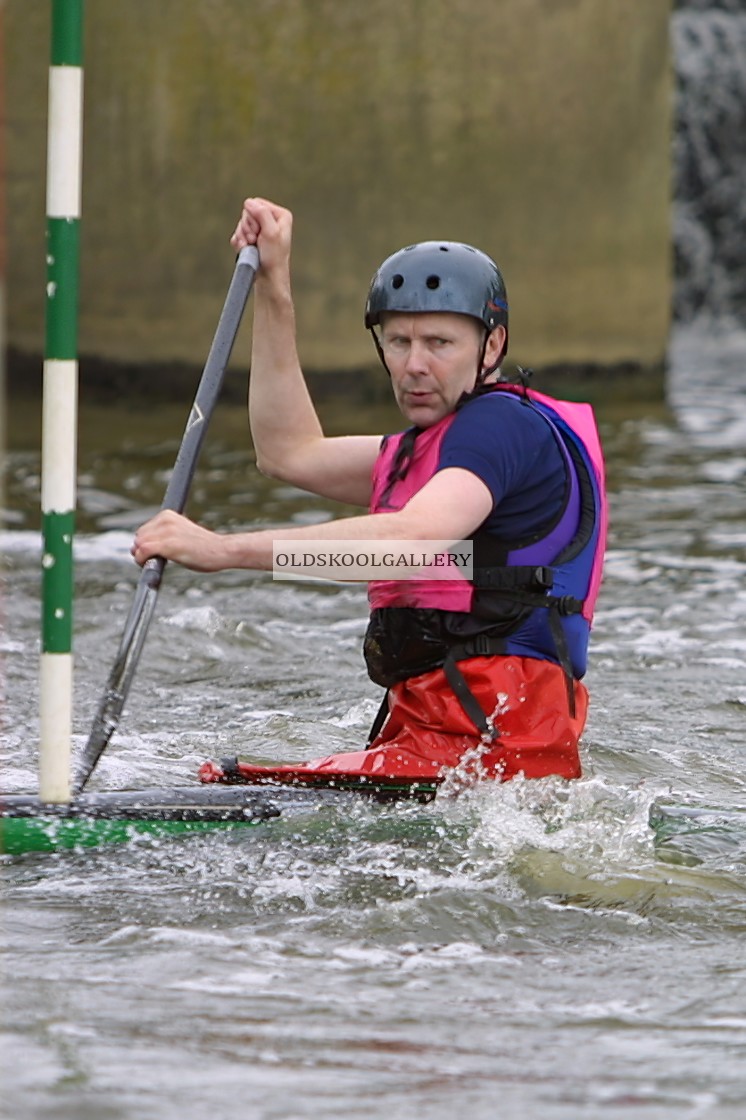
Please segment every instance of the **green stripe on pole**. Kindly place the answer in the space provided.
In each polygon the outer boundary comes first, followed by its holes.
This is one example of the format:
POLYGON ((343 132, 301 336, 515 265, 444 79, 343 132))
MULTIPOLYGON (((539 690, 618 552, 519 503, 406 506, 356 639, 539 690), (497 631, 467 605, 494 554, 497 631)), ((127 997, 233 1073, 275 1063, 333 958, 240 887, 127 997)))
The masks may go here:
POLYGON ((82 66, 83 14, 83 0, 53 0, 52 11, 51 65, 82 66))
POLYGON ((68 360, 77 358, 79 283, 79 252, 80 230, 79 223, 76 219, 47 218, 46 354, 48 358, 68 360))
POLYGON ((75 512, 45 513, 42 518, 43 550, 42 565, 43 594, 42 649, 44 653, 69 653, 72 646, 72 546, 74 531, 75 512))

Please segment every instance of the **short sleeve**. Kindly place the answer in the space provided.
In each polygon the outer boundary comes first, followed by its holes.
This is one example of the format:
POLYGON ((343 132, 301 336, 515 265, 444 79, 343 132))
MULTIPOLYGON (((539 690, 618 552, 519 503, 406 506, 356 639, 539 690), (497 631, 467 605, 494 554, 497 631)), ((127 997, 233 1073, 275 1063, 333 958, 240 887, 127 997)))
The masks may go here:
POLYGON ((538 410, 507 393, 494 393, 473 399, 459 410, 443 439, 437 470, 457 467, 470 471, 483 481, 492 495, 494 507, 484 527, 498 534, 513 538, 542 527, 559 513, 564 499, 567 473, 565 459, 551 424, 538 410))

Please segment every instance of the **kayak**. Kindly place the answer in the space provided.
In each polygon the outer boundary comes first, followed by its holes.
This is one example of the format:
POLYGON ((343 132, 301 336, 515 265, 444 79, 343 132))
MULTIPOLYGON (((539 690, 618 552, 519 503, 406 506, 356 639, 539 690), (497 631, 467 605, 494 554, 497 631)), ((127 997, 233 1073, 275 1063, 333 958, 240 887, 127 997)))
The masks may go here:
MULTIPOLYGON (((306 775, 302 781, 262 781, 247 783, 230 770, 221 783, 142 790, 122 790, 80 794, 67 804, 57 805, 41 802, 37 796, 19 793, 0 797, 0 854, 8 856, 91 848, 130 842, 142 837, 179 837, 257 827, 281 818, 298 816, 327 807, 347 808, 362 797, 381 803, 412 801, 426 803, 436 798, 436 783, 318 777, 312 784, 306 775)), ((682 806, 659 799, 650 806, 649 821, 658 851, 684 855, 693 841, 720 840, 742 847, 746 833, 746 808, 729 810, 699 806, 682 806)))
POLYGON ((332 782, 328 780, 312 785, 262 783, 254 785, 205 785, 146 790, 131 790, 83 793, 62 805, 43 803, 35 796, 24 794, 4 795, 0 801, 0 854, 14 856, 32 852, 50 852, 129 842, 141 836, 159 837, 193 835, 257 826, 276 819, 314 810, 323 806, 345 804, 362 794, 380 801, 411 799, 431 800, 436 790, 421 783, 412 784, 362 781, 332 782))
POLYGON ((315 807, 341 796, 334 790, 316 790, 313 801, 293 789, 272 791, 237 788, 176 787, 167 789, 131 790, 81 794, 68 804, 56 805, 42 803, 38 797, 22 794, 4 796, 0 804, 0 853, 7 855, 97 847, 103 844, 127 842, 144 835, 154 837, 187 835, 255 826, 291 812, 315 807))

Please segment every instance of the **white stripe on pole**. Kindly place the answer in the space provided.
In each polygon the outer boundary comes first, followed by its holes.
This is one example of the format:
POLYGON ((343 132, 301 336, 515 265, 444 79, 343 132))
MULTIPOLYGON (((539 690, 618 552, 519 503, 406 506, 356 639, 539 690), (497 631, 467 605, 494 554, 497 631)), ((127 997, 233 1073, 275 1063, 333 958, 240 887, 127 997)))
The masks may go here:
POLYGON ((44 463, 41 485, 41 508, 44 513, 64 513, 74 509, 76 500, 76 431, 78 376, 78 363, 74 360, 47 359, 44 364, 42 419, 42 459, 44 463))
POLYGON ((79 218, 81 213, 82 117, 83 73, 81 67, 65 66, 52 66, 49 72, 49 109, 47 159, 47 216, 53 218, 79 218))
POLYGON ((40 799, 48 803, 63 803, 70 800, 70 743, 72 719, 73 663, 72 654, 42 653, 40 667, 40 686, 46 702, 41 709, 41 738, 39 766, 43 781, 40 785, 40 799))

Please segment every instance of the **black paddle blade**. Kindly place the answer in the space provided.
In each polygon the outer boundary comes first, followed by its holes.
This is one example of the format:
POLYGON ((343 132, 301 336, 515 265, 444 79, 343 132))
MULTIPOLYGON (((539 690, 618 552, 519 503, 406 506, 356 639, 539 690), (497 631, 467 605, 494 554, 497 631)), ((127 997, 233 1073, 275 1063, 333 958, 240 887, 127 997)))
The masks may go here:
MULTIPOLYGON (((243 249, 239 254, 224 305, 186 426, 170 481, 161 508, 183 512, 205 434, 216 404, 241 320, 259 265, 258 251, 252 246, 243 249)), ((117 727, 141 653, 152 616, 165 564, 161 557, 149 559, 143 567, 133 604, 128 615, 118 653, 95 717, 73 785, 74 796, 80 794, 117 727)))
POLYGON ((156 558, 160 567, 157 582, 153 581, 155 565, 148 569, 146 564, 141 575, 134 601, 128 616, 118 654, 99 704, 73 785, 74 796, 81 792, 118 725, 154 611, 160 578, 164 563, 160 558, 156 558))

